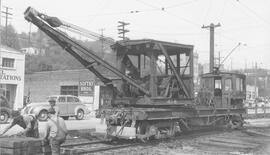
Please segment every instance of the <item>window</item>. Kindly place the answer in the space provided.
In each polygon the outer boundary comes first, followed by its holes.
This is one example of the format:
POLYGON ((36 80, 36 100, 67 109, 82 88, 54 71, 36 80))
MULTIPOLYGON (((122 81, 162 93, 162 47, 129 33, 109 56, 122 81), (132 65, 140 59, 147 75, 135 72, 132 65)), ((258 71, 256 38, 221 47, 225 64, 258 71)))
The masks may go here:
POLYGON ((67 102, 74 102, 74 98, 72 97, 67 97, 67 102))
POLYGON ((162 75, 166 73, 165 70, 166 67, 165 62, 166 64, 165 60, 165 56, 164 55, 160 55, 160 57, 159 55, 156 62, 157 66, 157 75, 162 75))
POLYGON ((215 89, 221 89, 221 79, 215 79, 215 89))
POLYGON ((230 79, 226 79, 225 82, 225 91, 231 91, 232 89, 232 80, 230 79))
POLYGON ((66 97, 59 97, 58 102, 66 102, 66 97))
POLYGON ((80 102, 80 100, 78 98, 74 97, 74 101, 76 102, 80 102))
POLYGON ((60 94, 63 95, 69 95, 78 96, 78 86, 61 86, 60 94))
POLYGON ((239 78, 236 78, 236 91, 243 91, 243 79, 239 78))
POLYGON ((184 75, 189 75, 190 73, 190 71, 191 67, 190 69, 191 61, 190 56, 186 53, 181 53, 180 56, 180 61, 179 59, 180 63, 180 73, 184 75))
POLYGON ((222 86, 221 79, 219 78, 217 79, 215 79, 214 82, 214 96, 222 96, 222 86))
POLYGON ((3 58, 2 61, 2 67, 13 68, 14 68, 14 65, 15 59, 9 58, 3 58))
POLYGON ((140 57, 140 73, 141 71, 140 75, 141 73, 141 78, 145 77, 149 75, 150 75, 150 58, 148 56, 142 55, 140 57))

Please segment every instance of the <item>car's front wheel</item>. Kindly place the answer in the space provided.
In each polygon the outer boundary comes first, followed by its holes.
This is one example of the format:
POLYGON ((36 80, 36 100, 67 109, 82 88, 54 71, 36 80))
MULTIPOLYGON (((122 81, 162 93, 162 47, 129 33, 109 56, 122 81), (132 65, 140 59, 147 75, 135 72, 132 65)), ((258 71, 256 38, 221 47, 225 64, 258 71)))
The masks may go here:
POLYGON ((40 121, 46 121, 48 118, 48 114, 47 110, 43 110, 39 113, 38 118, 40 121))
POLYGON ((0 116, 0 123, 6 123, 8 120, 9 116, 8 112, 4 111, 1 111, 0 116))
POLYGON ((84 111, 81 109, 80 108, 77 112, 76 119, 78 120, 82 120, 84 117, 84 111))

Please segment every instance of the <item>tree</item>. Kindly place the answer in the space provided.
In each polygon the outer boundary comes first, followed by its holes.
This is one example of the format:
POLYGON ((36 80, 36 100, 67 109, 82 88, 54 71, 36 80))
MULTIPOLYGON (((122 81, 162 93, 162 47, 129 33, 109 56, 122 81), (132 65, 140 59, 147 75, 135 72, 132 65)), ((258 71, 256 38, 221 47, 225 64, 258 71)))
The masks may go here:
POLYGON ((1 44, 2 44, 15 49, 20 50, 20 46, 19 42, 18 35, 12 25, 9 25, 3 29, 1 29, 1 44))

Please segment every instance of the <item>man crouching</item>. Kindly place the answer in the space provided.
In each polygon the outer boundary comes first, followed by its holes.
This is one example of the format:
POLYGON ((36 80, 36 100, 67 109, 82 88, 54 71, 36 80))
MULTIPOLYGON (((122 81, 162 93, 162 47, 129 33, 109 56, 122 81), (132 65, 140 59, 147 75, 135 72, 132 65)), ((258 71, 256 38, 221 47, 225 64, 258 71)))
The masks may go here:
POLYGON ((25 130, 15 135, 23 135, 27 137, 31 137, 38 138, 39 136, 38 124, 37 117, 35 115, 29 114, 25 115, 21 115, 19 112, 15 111, 11 113, 13 118, 9 125, 7 125, 3 132, 0 135, 4 135, 7 131, 13 127, 13 126, 18 125, 24 129, 25 130))

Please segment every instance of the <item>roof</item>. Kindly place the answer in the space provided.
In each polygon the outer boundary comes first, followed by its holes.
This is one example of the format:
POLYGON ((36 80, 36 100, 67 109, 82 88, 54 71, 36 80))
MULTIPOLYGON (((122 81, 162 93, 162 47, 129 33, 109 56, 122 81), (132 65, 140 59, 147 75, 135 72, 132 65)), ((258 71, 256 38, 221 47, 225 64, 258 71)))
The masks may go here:
POLYGON ((225 75, 235 75, 244 77, 245 75, 245 74, 237 72, 219 72, 217 73, 207 73, 200 75, 203 77, 211 77, 225 75))
POLYGON ((142 39, 138 40, 127 40, 115 42, 124 46, 131 45, 145 44, 148 43, 160 43, 167 46, 179 47, 184 48, 193 48, 193 45, 183 44, 169 42, 156 40, 152 39, 142 39))
POLYGON ((144 49, 149 48, 151 48, 156 49, 157 53, 159 51, 160 53, 160 47, 158 47, 158 44, 160 44, 168 51, 166 52, 173 53, 179 52, 184 53, 188 53, 193 51, 193 45, 183 44, 168 42, 156 40, 150 39, 142 39, 140 40, 125 40, 116 42, 112 47, 114 49, 120 49, 120 51, 127 52, 138 53, 142 53, 144 49), (124 50, 121 50, 122 47, 125 47, 129 50, 122 51, 124 50))
POLYGON ((0 51, 7 52, 14 53, 25 54, 20 51, 15 49, 1 44, 0 49, 2 50, 0 51))

